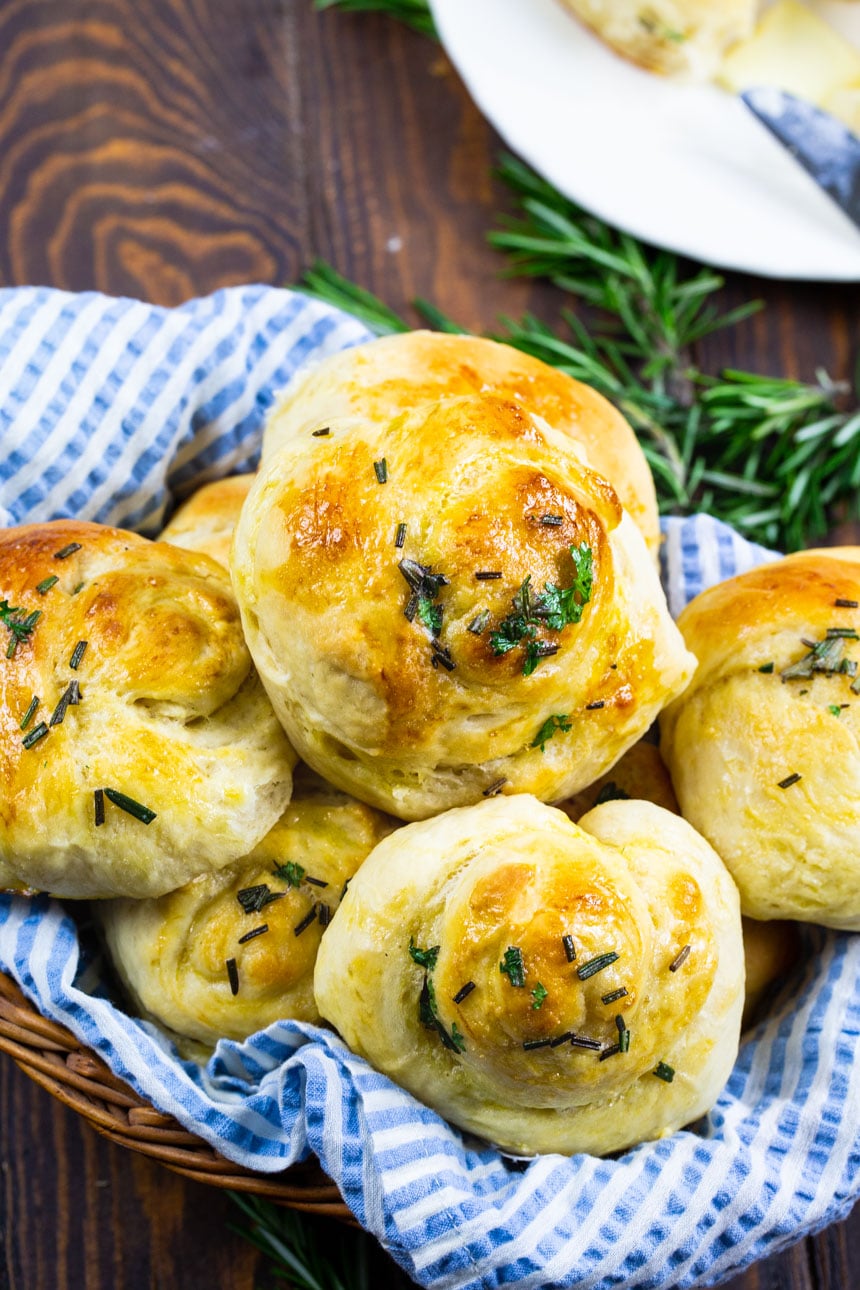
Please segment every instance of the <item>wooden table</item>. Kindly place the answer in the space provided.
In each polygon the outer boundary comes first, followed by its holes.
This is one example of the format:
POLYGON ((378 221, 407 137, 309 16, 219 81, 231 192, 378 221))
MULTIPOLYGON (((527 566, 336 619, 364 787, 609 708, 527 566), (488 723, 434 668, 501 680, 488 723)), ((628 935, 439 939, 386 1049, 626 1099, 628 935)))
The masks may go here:
MULTIPOLYGON (((487 330, 498 313, 532 309, 551 319, 559 304, 551 290, 498 279, 499 259, 482 240, 493 216, 507 201, 489 173, 499 145, 437 46, 384 18, 313 13, 309 0, 3 0, 0 14, 0 285, 35 283, 137 296, 167 305, 244 280, 292 283, 317 254, 400 310, 416 295, 425 295, 469 328, 487 330)), ((108 1144, 1 1058, 0 1063, 0 1290, 180 1290, 248 1290, 263 1283, 259 1255, 227 1228, 235 1213, 227 1199, 108 1144)), ((735 364, 810 378, 817 364, 845 377, 857 340, 857 294, 852 289, 765 283, 733 277, 728 286, 733 301, 762 295, 768 310, 742 326, 707 341, 704 366, 735 364)), ((731 1281, 731 1290, 845 1290, 860 1284, 860 1214, 731 1281)), ((371 1281, 380 1290, 403 1286, 407 1281, 380 1257, 371 1281)))

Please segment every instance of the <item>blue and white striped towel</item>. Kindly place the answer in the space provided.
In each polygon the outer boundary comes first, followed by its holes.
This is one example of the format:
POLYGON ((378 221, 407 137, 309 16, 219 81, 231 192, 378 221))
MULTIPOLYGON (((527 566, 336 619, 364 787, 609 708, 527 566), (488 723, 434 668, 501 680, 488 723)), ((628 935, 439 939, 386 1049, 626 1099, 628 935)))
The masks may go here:
MULTIPOLYGON (((612 1159, 544 1156, 523 1167, 460 1134, 349 1052, 336 1036, 296 1022, 275 1024, 243 1044, 222 1042, 205 1070, 181 1060, 153 1028, 128 1018, 101 993, 82 964, 76 926, 56 901, 2 897, 0 901, 0 967, 15 978, 44 1015, 64 1023, 145 1097, 238 1163, 272 1173, 314 1152, 355 1213, 420 1285, 442 1288, 683 1287, 710 1285, 847 1213, 860 1191, 860 938, 809 929, 799 975, 745 1044, 719 1105, 696 1127, 612 1159)), ((355 320, 292 292, 264 287, 233 288, 169 311, 131 301, 34 289, 0 291, 0 522, 9 524, 74 515, 151 532, 159 527, 171 499, 210 479, 254 465, 264 416, 276 392, 300 366, 367 337, 355 320)), ((668 521, 664 574, 675 611, 703 587, 759 562, 768 555, 707 516, 668 521)))

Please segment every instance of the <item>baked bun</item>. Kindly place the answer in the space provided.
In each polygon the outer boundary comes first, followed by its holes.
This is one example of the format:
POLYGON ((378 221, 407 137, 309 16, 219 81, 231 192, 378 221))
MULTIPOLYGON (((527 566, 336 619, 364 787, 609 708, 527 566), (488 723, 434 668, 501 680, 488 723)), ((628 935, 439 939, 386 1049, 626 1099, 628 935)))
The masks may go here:
POLYGON ((644 738, 630 748, 612 768, 585 789, 557 805, 575 822, 595 806, 611 800, 635 799, 649 801, 675 813, 680 813, 670 778, 657 746, 644 738))
POLYGON ((650 469, 637 439, 626 419, 597 391, 554 368, 510 346, 474 337, 418 331, 384 338, 340 352, 299 375, 270 414, 263 439, 263 462, 296 436, 304 438, 334 418, 355 416, 384 424, 422 404, 437 402, 440 398, 468 396, 492 391, 518 402, 581 445, 591 466, 611 482, 621 501, 642 532, 654 556, 659 548, 660 534, 656 493, 650 469))
POLYGON ((728 46, 750 34, 753 29, 759 6, 758 0, 648 0, 564 0, 568 7, 604 41, 619 53, 649 70, 667 74, 680 74, 697 79, 707 79, 716 71, 728 46))
POLYGON ((774 986, 783 981, 798 963, 800 952, 800 940, 797 923, 782 921, 759 922, 749 918, 742 918, 746 979, 745 1001, 742 1023, 744 1030, 756 1021, 762 1004, 774 986))
POLYGON ((856 549, 796 554, 750 571, 705 591, 686 608, 678 622, 700 665, 689 691, 661 717, 662 749, 684 816, 708 838, 730 869, 740 890, 744 913, 758 919, 785 918, 821 923, 837 928, 860 929, 860 610, 860 571, 856 549))
POLYGON ((315 788, 297 783, 296 794, 282 817, 250 855, 228 869, 199 876, 179 890, 154 900, 104 902, 98 907, 112 959, 135 1004, 146 1015, 179 1034, 213 1044, 222 1037, 240 1040, 277 1020, 288 1018, 314 1023, 319 1017, 313 994, 313 968, 324 928, 339 904, 344 887, 374 846, 392 829, 390 819, 323 784, 315 788))
POLYGON ((203 486, 178 508, 158 539, 183 548, 205 553, 225 567, 229 567, 229 557, 233 534, 242 506, 255 478, 251 473, 225 478, 203 486))
POLYGON ((575 826, 563 813, 526 795, 487 802, 398 830, 375 849, 355 878, 320 948, 315 975, 317 1005, 353 1050, 455 1124, 519 1155, 546 1152, 608 1154, 673 1131, 702 1115, 716 1100, 736 1058, 743 996, 743 959, 737 892, 718 856, 683 820, 649 803, 614 801, 597 808, 575 826))
POLYGON ((282 723, 302 758, 327 779, 371 804, 406 819, 427 817, 451 806, 472 803, 497 787, 555 800, 594 780, 642 735, 665 702, 685 686, 696 661, 684 650, 640 534, 606 481, 585 466, 572 440, 498 395, 444 400, 383 422, 331 422, 326 437, 294 437, 261 471, 242 511, 233 547, 232 572, 248 645, 282 723), (563 713, 562 730, 541 737, 563 713))
POLYGON ((192 875, 229 864, 265 835, 289 801, 294 756, 275 718, 244 644, 238 611, 224 570, 206 557, 96 524, 61 521, 0 531, 0 638, 0 713, 3 717, 0 744, 0 888, 45 891, 72 898, 159 895, 186 882, 192 875))

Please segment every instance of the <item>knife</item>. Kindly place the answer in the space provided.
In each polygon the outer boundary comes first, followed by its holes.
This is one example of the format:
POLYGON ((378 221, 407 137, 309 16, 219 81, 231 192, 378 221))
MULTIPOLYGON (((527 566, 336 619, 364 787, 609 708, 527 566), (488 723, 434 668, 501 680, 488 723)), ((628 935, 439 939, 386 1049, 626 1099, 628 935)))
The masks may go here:
POLYGON ((787 92, 769 87, 761 87, 742 92, 741 96, 747 107, 855 224, 860 229, 860 141, 847 126, 825 111, 787 92))

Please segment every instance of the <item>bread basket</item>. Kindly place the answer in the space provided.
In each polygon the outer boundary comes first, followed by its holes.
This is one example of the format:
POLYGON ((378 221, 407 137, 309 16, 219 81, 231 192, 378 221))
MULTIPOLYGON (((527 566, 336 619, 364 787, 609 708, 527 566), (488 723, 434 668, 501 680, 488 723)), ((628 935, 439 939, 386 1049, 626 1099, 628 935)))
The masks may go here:
MULTIPOLYGON (((546 1156, 518 1163, 462 1135, 357 1058, 329 1031, 279 1022, 244 1045, 222 1044, 206 1071, 183 1062, 155 1029, 121 1014, 82 962, 76 929, 54 901, 0 900, 0 1047, 41 1085, 113 1141, 150 1156, 185 1176, 359 1223, 374 1233, 417 1284, 472 1290, 503 1284, 518 1290, 611 1286, 689 1287, 712 1284, 847 1213, 860 1190, 860 946, 849 936, 810 931, 799 976, 747 1040, 721 1102, 700 1126, 612 1158, 546 1156)), ((11 382, 10 427, 19 449, 0 465, 0 524, 74 515, 147 533, 159 531, 169 504, 207 480, 254 468, 264 416, 276 393, 302 366, 368 336, 355 320, 292 292, 243 286, 168 311, 131 301, 37 289, 0 292, 0 378, 11 382)), ((663 562, 673 613, 695 592, 768 557, 708 516, 670 522, 663 562)))

